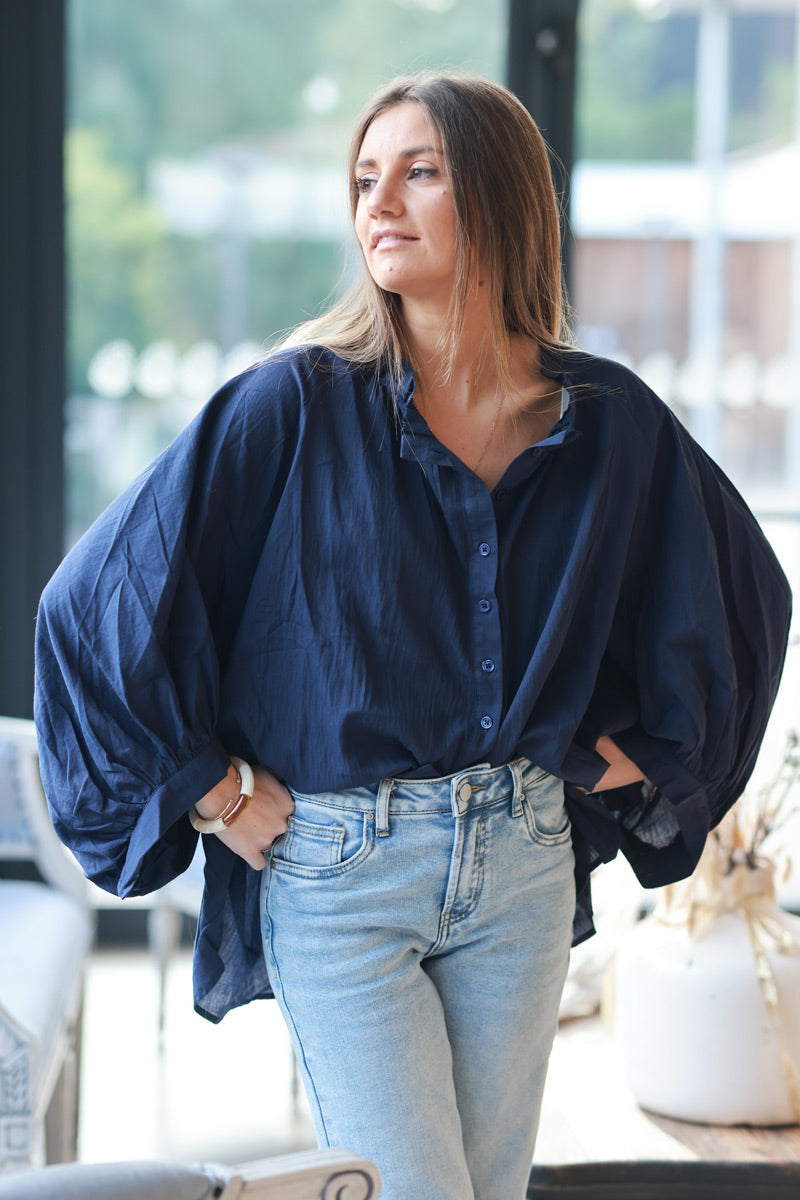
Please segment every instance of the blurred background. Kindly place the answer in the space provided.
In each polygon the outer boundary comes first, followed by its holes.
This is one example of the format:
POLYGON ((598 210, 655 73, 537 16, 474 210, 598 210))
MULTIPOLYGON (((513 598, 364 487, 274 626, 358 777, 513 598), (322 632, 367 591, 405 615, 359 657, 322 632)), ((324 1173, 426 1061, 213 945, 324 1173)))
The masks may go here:
MULTIPOLYGON (((349 242, 343 162, 354 117, 371 90, 395 74, 427 66, 455 65, 506 80, 509 5, 503 0, 224 0, 69 0, 68 13, 68 129, 66 142, 68 294, 67 544, 186 422, 222 380, 259 356, 279 332, 315 312, 340 285, 349 242)), ((795 507, 800 486, 800 374, 791 360, 800 352, 800 234, 796 3, 765 0, 743 2, 584 0, 578 5, 574 145, 570 225, 573 237, 571 291, 578 340, 589 349, 631 362, 678 412, 754 504, 772 509, 795 507)))

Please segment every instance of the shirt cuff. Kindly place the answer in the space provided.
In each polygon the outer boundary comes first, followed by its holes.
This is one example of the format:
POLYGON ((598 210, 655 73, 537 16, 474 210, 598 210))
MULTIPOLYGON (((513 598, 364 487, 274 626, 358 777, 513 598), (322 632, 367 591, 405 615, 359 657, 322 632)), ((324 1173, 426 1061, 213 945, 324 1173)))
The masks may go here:
POLYGON ((170 873, 168 865, 160 861, 167 848, 166 843, 175 847, 177 842, 189 851, 195 846, 196 835, 187 818, 178 831, 172 829, 188 812, 189 808, 223 779, 231 761, 220 745, 215 743, 209 745, 154 792, 134 826, 119 883, 119 895, 123 897, 154 890, 182 872, 180 866, 170 873), (170 829, 174 834, 167 838, 170 829))

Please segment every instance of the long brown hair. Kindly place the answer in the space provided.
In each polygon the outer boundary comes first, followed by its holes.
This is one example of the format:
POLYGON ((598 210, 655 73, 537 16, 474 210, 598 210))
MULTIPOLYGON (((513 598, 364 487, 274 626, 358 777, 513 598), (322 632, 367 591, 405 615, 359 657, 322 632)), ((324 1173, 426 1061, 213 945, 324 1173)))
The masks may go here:
MULTIPOLYGON (((439 133, 453 189, 457 236, 457 265, 448 326, 441 348, 445 375, 449 374, 463 324, 472 249, 476 249, 490 289, 490 345, 501 380, 510 386, 509 335, 519 334, 542 346, 570 342, 561 267, 559 216, 545 142, 529 113, 509 90, 478 76, 428 73, 395 80, 379 91, 365 107, 354 129, 348 164, 351 187, 351 212, 354 217, 358 201, 354 168, 367 130, 377 116, 398 104, 420 103, 439 133)), ((321 316, 296 328, 285 344, 314 343, 324 345, 355 364, 381 364, 399 379, 403 357, 414 363, 404 333, 399 298, 375 284, 361 255, 361 276, 349 293, 321 316)))

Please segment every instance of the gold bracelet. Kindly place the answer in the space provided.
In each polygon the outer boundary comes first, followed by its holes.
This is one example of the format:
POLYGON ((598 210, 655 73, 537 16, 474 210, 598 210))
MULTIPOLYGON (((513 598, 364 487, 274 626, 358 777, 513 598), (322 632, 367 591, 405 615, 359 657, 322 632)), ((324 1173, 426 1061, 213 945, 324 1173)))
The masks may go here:
POLYGON ((254 775, 251 767, 244 760, 231 755, 231 762, 237 770, 239 792, 233 800, 228 802, 218 817, 211 819, 205 819, 200 816, 195 805, 189 811, 189 818, 195 830, 202 834, 220 833, 230 826, 233 822, 244 810, 252 797, 254 789, 254 775))

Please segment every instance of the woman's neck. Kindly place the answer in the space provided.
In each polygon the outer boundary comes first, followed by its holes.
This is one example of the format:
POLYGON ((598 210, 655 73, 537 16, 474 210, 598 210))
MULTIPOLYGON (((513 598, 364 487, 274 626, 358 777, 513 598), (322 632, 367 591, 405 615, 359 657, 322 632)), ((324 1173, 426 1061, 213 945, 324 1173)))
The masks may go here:
POLYGON ((415 404, 436 437, 492 488, 502 476, 510 462, 526 448, 545 437, 560 415, 560 386, 541 374, 538 346, 530 339, 514 336, 509 337, 508 375, 499 371, 489 332, 489 312, 476 303, 467 305, 463 330, 454 354, 442 353, 448 316, 419 305, 404 307, 406 332, 416 369, 415 404))
POLYGON ((423 403, 446 403, 466 411, 490 395, 496 395, 499 382, 490 333, 490 315, 486 288, 479 282, 468 291, 462 328, 454 354, 449 336, 450 311, 424 301, 403 302, 403 316, 406 336, 416 367, 418 395, 423 403))
POLYGON ((446 409, 467 419, 473 412, 500 402, 509 414, 528 407, 544 394, 550 395, 557 385, 542 376, 540 370, 538 347, 526 338, 509 338, 508 376, 501 375, 486 323, 467 323, 453 355, 442 354, 438 344, 431 344, 428 355, 420 354, 419 344, 412 343, 412 352, 416 366, 416 401, 426 417, 430 411, 446 409))

